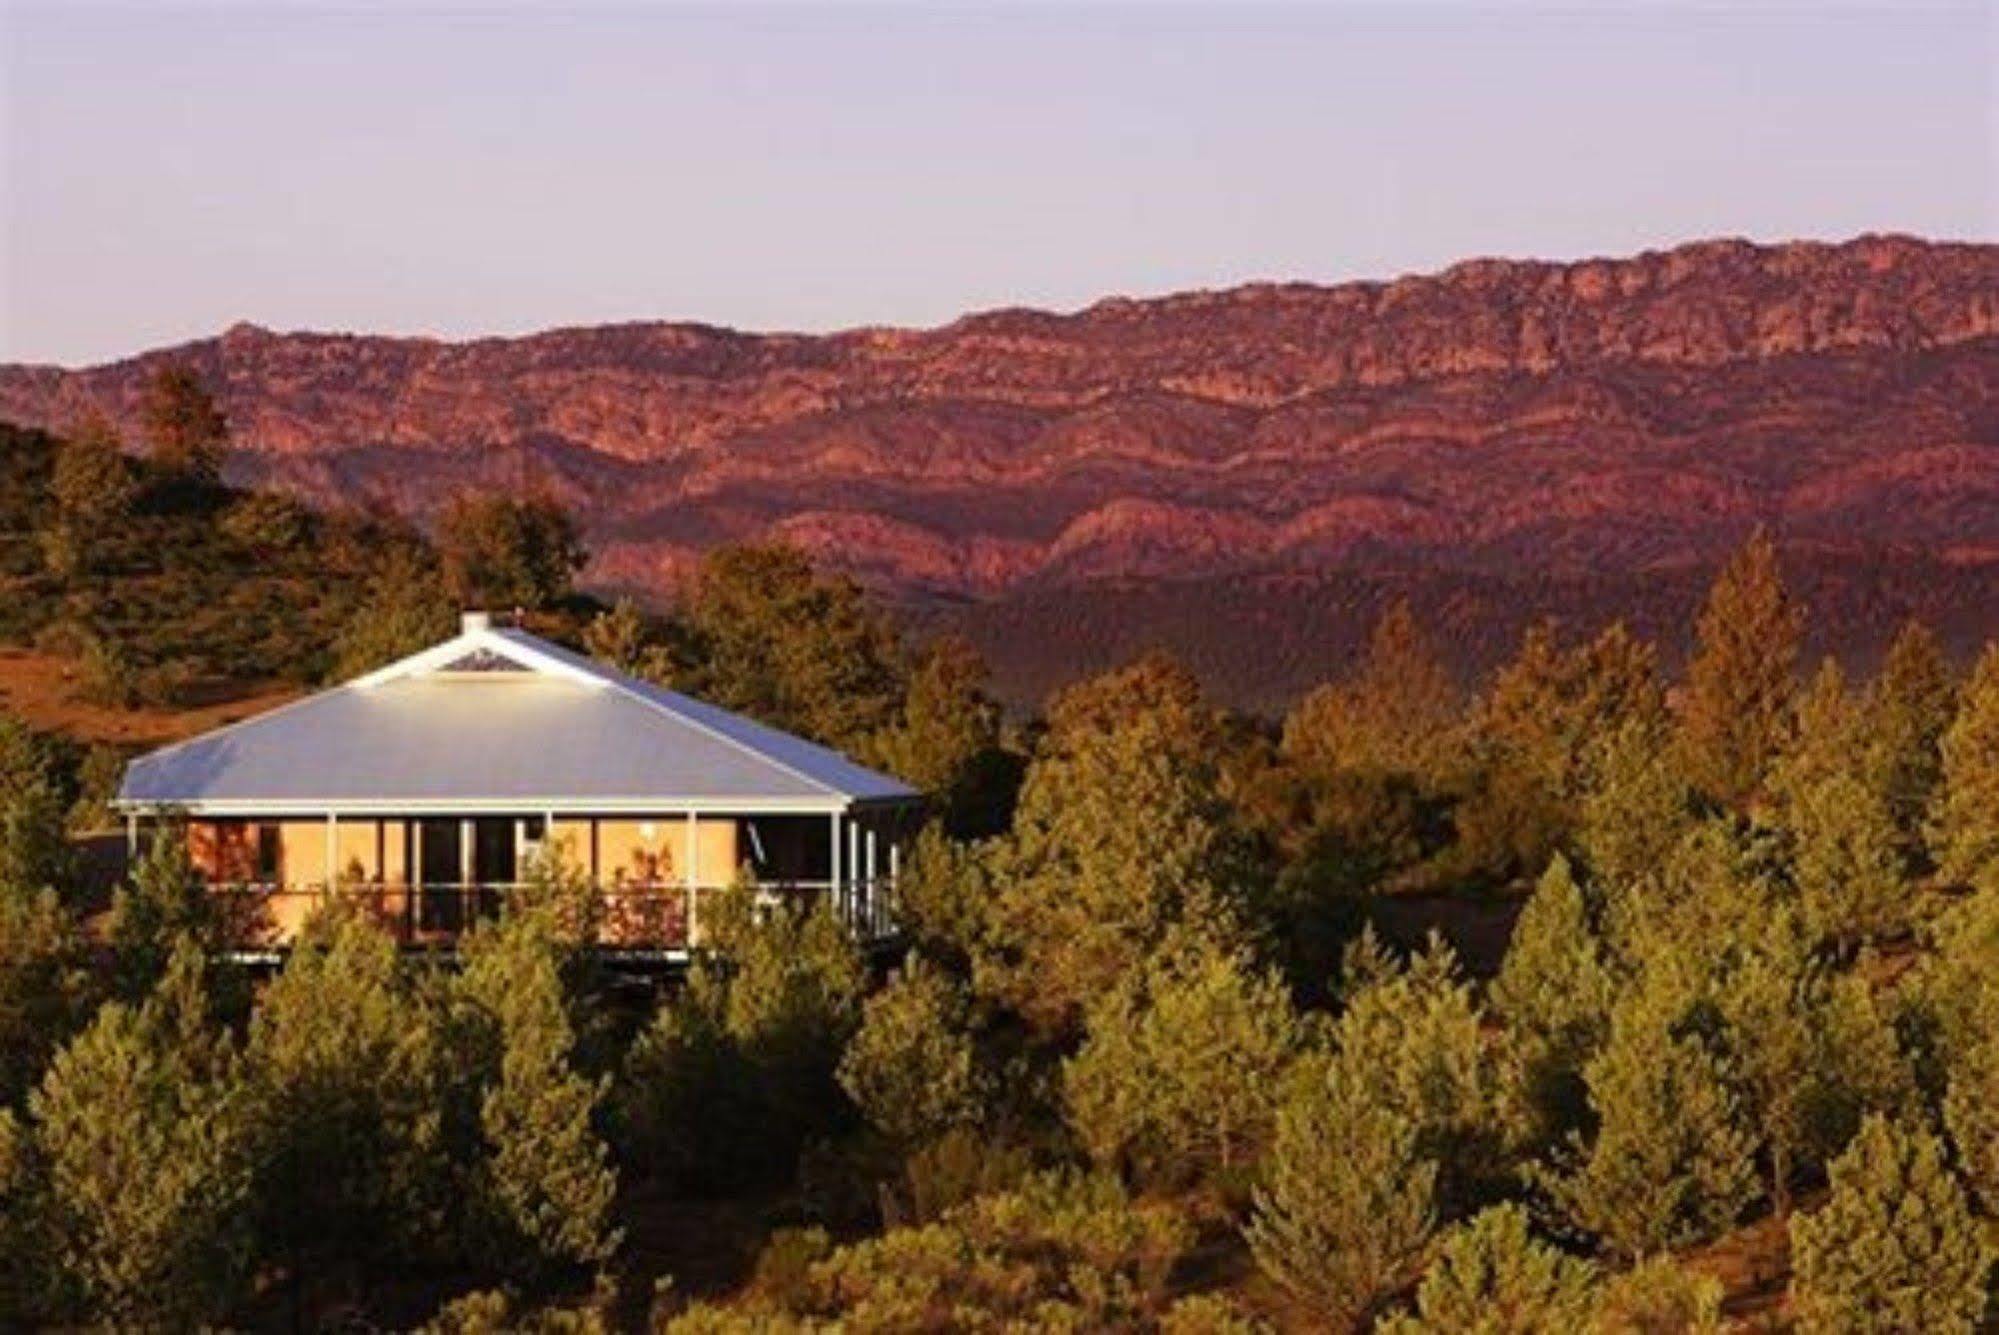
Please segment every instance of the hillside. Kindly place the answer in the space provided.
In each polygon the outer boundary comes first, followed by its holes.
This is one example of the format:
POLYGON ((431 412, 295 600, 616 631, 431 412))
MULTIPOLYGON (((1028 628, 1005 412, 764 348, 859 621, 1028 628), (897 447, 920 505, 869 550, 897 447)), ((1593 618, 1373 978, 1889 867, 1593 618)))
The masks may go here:
POLYGON ((1072 648, 1166 639, 1212 667, 1226 693, 1273 702, 1327 671, 1376 586, 1415 578, 1455 624, 1467 666, 1540 611, 1587 622, 1630 602, 1633 583, 1670 591, 1659 629, 1676 629, 1707 568, 1756 524, 1773 525, 1843 619, 1841 650, 1867 656, 1901 615, 1924 609, 1989 629, 1999 607, 1999 247, 1871 237, 1839 245, 1707 242, 1629 259, 1565 264, 1482 261, 1388 283, 1262 285, 1149 300, 1108 299, 1080 312, 988 311, 935 330, 858 330, 824 336, 760 335, 686 324, 635 324, 466 342, 271 332, 252 327, 90 370, 0 367, 0 419, 58 426, 95 407, 130 425, 144 378, 163 357, 192 362, 221 394, 240 446, 231 476, 280 484, 321 503, 374 495, 421 517, 462 487, 537 479, 577 509, 593 541, 595 584, 662 593, 697 550, 722 540, 779 535, 975 634, 1020 691, 1074 670, 1072 648))

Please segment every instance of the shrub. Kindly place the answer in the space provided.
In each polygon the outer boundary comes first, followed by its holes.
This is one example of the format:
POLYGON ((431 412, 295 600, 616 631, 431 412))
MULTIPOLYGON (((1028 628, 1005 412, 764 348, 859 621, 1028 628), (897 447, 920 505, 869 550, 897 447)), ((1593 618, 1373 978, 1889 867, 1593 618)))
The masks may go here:
POLYGON ((1063 1095, 1068 1123, 1098 1165, 1129 1170, 1154 1182, 1184 1181, 1237 1172, 1257 1158, 1269 1140, 1276 1112, 1277 1089, 1299 1046, 1299 1037, 1286 990, 1276 976, 1256 972, 1242 956, 1204 941, 1168 944, 1089 1009, 1084 1046, 1063 1068, 1063 1095))
POLYGON ((902 973, 866 1003, 860 1025, 837 1067, 840 1084, 870 1123, 885 1136, 905 1146, 933 1140, 952 1128, 978 1122, 987 1100, 986 1080, 968 1027, 966 997, 955 979, 913 954, 902 973))
POLYGON ((1333 1329, 1353 1329, 1415 1273, 1433 1228, 1436 1169, 1418 1150, 1418 1125, 1405 1114, 1372 1096, 1337 1063, 1327 1063, 1320 1078, 1301 1078, 1279 1114, 1273 1148, 1246 1237, 1259 1268, 1333 1329))
POLYGON ((1596 1125, 1594 1137, 1572 1136, 1554 1171, 1539 1171, 1537 1178, 1575 1229, 1599 1238, 1614 1252, 1626 1258, 1707 1239, 1733 1223, 1755 1195, 1754 1140, 1739 1124, 1740 1110, 1714 1057, 1696 1037, 1674 1033, 1680 1008, 1656 988, 1645 988, 1619 1005, 1605 1049, 1586 1067, 1585 1077, 1596 1125))
POLYGON ((1821 1210, 1794 1217, 1790 1226, 1793 1254, 1792 1297, 1801 1328, 1807 1332, 1869 1330, 1974 1331, 1986 1305, 1985 1278, 1992 1260, 1983 1250, 1962 1190, 1946 1166, 1941 1144, 1929 1132, 1876 1115, 1869 1117, 1849 1148, 1831 1166, 1832 1193, 1821 1210))
POLYGON ((1653 1257, 1607 1279, 1596 1292, 1594 1316, 1588 1328, 1597 1335, 1716 1335, 1722 1329, 1721 1312, 1723 1286, 1716 1278, 1686 1270, 1667 1256, 1653 1257))
POLYGON ((1491 1208, 1445 1237, 1440 1255, 1426 1273, 1418 1289, 1415 1315, 1392 1317, 1376 1328, 1390 1335, 1528 1335, 1579 1328, 1591 1307, 1594 1267, 1531 1237, 1524 1208, 1510 1204, 1491 1208))

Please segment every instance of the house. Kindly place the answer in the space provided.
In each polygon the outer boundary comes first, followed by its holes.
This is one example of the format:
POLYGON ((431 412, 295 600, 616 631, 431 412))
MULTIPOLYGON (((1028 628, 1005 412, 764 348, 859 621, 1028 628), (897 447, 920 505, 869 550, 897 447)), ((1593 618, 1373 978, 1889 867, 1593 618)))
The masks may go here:
POLYGON ((215 893, 231 896, 248 949, 281 949, 314 910, 335 895, 361 901, 406 942, 447 944, 481 914, 491 914, 539 855, 554 854, 598 890, 601 946, 673 954, 698 941, 703 901, 749 875, 767 896, 828 896, 856 933, 869 940, 893 934, 892 895, 900 851, 920 818, 918 793, 831 750, 609 668, 479 613, 466 613, 457 637, 336 687, 137 758, 128 766, 117 800, 136 850, 142 827, 181 832, 215 893))

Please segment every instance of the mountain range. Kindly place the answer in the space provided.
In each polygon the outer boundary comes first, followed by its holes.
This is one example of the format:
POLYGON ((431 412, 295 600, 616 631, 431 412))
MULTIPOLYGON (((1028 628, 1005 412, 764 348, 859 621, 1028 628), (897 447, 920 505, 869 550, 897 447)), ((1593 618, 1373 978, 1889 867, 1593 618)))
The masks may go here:
POLYGON ((219 395, 233 428, 232 477, 282 486, 326 506, 372 497, 424 518, 465 487, 539 485, 576 510, 594 551, 589 583, 659 597, 707 545, 755 537, 789 540, 900 600, 919 621, 970 633, 1014 700, 1156 644, 1172 647, 1236 702, 1271 708, 1338 670, 1387 599, 1409 596, 1467 672, 1502 657, 1531 617, 1555 614, 1578 631, 1623 614, 1676 652, 1711 569, 1757 525, 1771 527, 1813 612, 1814 648, 1866 659, 1907 615, 1926 616, 1961 650, 1999 630, 1999 247, 1872 235, 1839 244, 1709 241, 1623 259, 1560 263, 1482 260, 1388 282, 1262 284, 1149 299, 1110 298, 1075 313, 996 309, 927 330, 868 328, 823 335, 749 333, 689 323, 635 323, 467 341, 232 328, 218 336, 92 368, 0 366, 0 420, 58 428, 99 410, 134 434, 141 389, 163 359, 192 364, 219 395))

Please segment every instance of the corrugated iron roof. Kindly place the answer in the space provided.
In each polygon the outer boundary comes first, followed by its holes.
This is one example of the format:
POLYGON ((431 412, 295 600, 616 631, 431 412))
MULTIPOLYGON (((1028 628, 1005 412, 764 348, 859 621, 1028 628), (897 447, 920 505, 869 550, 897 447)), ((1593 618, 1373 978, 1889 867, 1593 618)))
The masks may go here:
POLYGON ((629 677, 519 630, 491 628, 468 618, 466 631, 452 640, 333 689, 140 757, 129 765, 118 797, 121 805, 250 810, 394 808, 428 805, 461 810, 486 804, 542 809, 760 806, 807 810, 837 809, 850 803, 908 800, 915 790, 826 748, 684 695, 629 677), (494 656, 519 665, 525 671, 490 671, 494 656), (486 666, 463 671, 467 658, 486 666))

